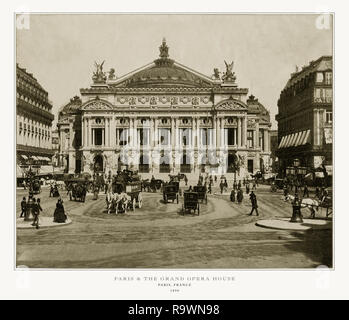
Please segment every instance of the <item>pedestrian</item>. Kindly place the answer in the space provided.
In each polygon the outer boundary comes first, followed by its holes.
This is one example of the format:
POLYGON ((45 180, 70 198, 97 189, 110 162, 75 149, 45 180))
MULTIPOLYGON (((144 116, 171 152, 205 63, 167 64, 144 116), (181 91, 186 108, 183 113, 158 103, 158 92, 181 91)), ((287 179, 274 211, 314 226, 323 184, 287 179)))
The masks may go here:
POLYGON ((214 180, 216 184, 217 181, 217 176, 215 174, 214 180))
POLYGON ((231 202, 235 202, 235 189, 232 189, 230 196, 230 198, 231 202))
POLYGON ((309 198, 309 192, 308 187, 305 183, 303 193, 303 198, 305 198, 305 197, 309 198))
POLYGON ((39 219, 40 211, 42 211, 42 209, 40 205, 40 200, 39 198, 36 202, 36 199, 33 199, 34 203, 33 206, 34 220, 32 226, 35 226, 37 230, 38 228, 39 230, 39 219))
POLYGON ((241 189, 241 180, 239 180, 237 187, 237 189, 241 189))
POLYGON ((212 194, 212 185, 210 181, 208 188, 208 193, 211 194, 212 194))
POLYGON ((249 183, 246 183, 246 194, 249 194, 250 192, 250 187, 249 183))
POLYGON ((288 195, 288 188, 287 184, 284 184, 283 188, 285 200, 286 202, 286 198, 288 195))
POLYGON ((227 191, 228 187, 227 179, 225 177, 224 184, 225 191, 227 191))
POLYGON ((243 193, 242 189, 238 189, 237 194, 237 199, 238 203, 241 203, 243 199, 243 193))
POLYGON ((26 208, 27 202, 26 204, 26 199, 24 196, 21 202, 21 213, 20 218, 25 217, 26 212, 26 208))
POLYGON ((316 187, 315 193, 316 199, 317 197, 320 201, 320 192, 319 187, 316 187))
POLYGON ((190 184, 188 191, 187 189, 188 192, 192 192, 192 186, 190 184))
POLYGON ((186 175, 185 175, 184 179, 185 183, 185 185, 186 187, 188 183, 188 179, 186 175))
POLYGON ((256 179, 253 180, 252 190, 256 190, 256 179))
POLYGON ((237 184, 236 180, 234 180, 233 185, 233 190, 237 190, 237 184))
POLYGON ((221 194, 223 194, 224 186, 224 184, 222 180, 220 183, 220 188, 221 194))
POLYGON ((257 200, 256 196, 253 191, 252 191, 250 195, 250 200, 252 205, 252 209, 250 214, 248 214, 252 216, 253 212, 256 211, 256 215, 259 216, 258 209, 257 200))

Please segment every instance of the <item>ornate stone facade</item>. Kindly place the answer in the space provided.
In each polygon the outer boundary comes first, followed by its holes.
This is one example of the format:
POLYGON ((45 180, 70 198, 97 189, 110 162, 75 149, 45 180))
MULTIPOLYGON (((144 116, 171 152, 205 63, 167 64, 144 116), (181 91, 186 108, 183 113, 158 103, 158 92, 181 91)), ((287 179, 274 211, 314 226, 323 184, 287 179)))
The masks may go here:
POLYGON ((125 168, 138 170, 144 174, 175 174, 179 172, 198 174, 202 172, 220 173, 235 173, 242 178, 248 170, 252 172, 268 168, 270 117, 269 112, 252 96, 247 99, 248 89, 238 87, 235 74, 232 70, 233 63, 227 65, 227 70, 222 80, 217 77, 208 77, 170 59, 166 42, 160 46, 160 58, 142 68, 121 77, 116 76, 102 81, 103 72, 99 63, 93 78, 94 83, 88 88, 80 90, 81 100, 77 97, 61 109, 58 125, 61 139, 61 155, 67 157, 66 167, 69 172, 90 172, 97 169, 106 173, 125 168))

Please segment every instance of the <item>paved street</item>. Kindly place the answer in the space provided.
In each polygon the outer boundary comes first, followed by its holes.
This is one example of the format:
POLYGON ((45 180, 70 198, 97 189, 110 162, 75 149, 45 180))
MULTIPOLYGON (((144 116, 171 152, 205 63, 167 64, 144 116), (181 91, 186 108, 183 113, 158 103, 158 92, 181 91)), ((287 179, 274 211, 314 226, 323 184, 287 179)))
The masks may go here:
MULTIPOLYGON (((181 216, 182 197, 179 204, 164 204, 160 193, 143 193, 144 202, 142 209, 122 215, 110 215, 106 214, 105 195, 100 193, 98 200, 94 201, 89 193, 85 203, 69 201, 66 192, 62 192, 66 212, 73 223, 59 228, 17 229, 17 265, 24 265, 34 268, 312 268, 321 265, 332 266, 332 231, 308 231, 304 232, 271 230, 255 226, 257 219, 269 219, 277 217, 290 217, 292 208, 282 200, 282 192, 271 193, 268 186, 259 186, 257 193, 260 216, 248 216, 251 208, 248 196, 244 194, 243 204, 231 203, 228 196, 210 195, 208 203, 200 206, 200 216, 189 215, 181 216)), ((49 189, 44 187, 40 196, 43 209, 42 216, 52 216, 57 198, 48 198, 49 189)), ((20 202, 23 196, 27 196, 26 191, 17 189, 17 218, 20 214, 20 202)), ((309 217, 309 211, 305 211, 304 215, 309 217)))

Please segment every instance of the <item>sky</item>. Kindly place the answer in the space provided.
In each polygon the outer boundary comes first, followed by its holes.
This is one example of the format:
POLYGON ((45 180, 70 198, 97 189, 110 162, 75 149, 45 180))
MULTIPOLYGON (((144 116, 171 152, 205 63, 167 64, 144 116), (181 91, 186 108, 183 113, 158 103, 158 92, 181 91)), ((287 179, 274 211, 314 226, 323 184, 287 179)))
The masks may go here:
POLYGON ((49 98, 53 104, 53 112, 56 118, 58 109, 65 104, 74 96, 80 94, 80 88, 88 88, 91 84, 95 61, 101 62, 105 59, 104 70, 115 69, 118 77, 145 65, 158 58, 162 38, 166 37, 170 57, 178 62, 211 77, 214 68, 225 71, 224 59, 228 62, 234 61, 234 70, 239 88, 249 88, 249 94, 255 95, 264 106, 270 111, 273 128, 278 128, 274 117, 277 112, 277 102, 281 91, 297 66, 301 67, 323 55, 332 55, 332 22, 329 28, 317 28, 318 15, 302 14, 290 14, 228 15, 208 14, 173 15, 87 14, 83 15, 73 14, 30 14, 29 19, 29 29, 24 28, 16 31, 16 58, 18 64, 32 74, 49 94, 49 98))

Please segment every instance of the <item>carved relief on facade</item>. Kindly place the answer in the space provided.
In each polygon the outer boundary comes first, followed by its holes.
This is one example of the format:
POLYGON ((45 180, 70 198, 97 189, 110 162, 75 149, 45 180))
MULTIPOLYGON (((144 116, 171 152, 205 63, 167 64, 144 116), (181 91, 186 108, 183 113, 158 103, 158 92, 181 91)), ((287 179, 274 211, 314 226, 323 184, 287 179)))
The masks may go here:
POLYGON ((104 102, 99 100, 95 100, 95 101, 89 103, 82 108, 85 110, 110 110, 113 108, 110 105, 104 102))
POLYGON ((128 100, 130 106, 135 106, 136 104, 136 98, 134 97, 130 97, 128 100))
POLYGON ((207 104, 210 100, 210 98, 208 97, 201 97, 200 100, 202 103, 207 104))
POLYGON ((254 119, 248 119, 247 123, 248 127, 254 128, 255 126, 256 128, 256 120, 254 119))
POLYGON ((170 102, 172 106, 174 106, 178 105, 178 97, 171 97, 170 102))
POLYGON ((157 105, 157 98, 155 97, 151 97, 150 100, 150 105, 154 105, 152 106, 157 105))
POLYGON ((117 101, 121 104, 126 104, 124 103, 128 102, 128 97, 120 96, 122 97, 117 97, 117 101))
POLYGON ((139 97, 138 100, 140 103, 145 104, 147 102, 149 102, 149 97, 141 96, 143 97, 139 97))
POLYGON ((191 100, 193 106, 198 106, 199 104, 199 98, 197 97, 193 97, 191 100))
POLYGON ((180 100, 183 104, 187 104, 189 102, 189 98, 187 97, 181 97, 180 100))
POLYGON ((245 107, 241 105, 235 101, 227 101, 222 103, 217 106, 216 107, 217 110, 246 110, 246 107, 245 107))

